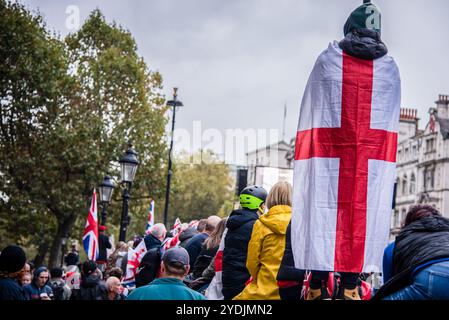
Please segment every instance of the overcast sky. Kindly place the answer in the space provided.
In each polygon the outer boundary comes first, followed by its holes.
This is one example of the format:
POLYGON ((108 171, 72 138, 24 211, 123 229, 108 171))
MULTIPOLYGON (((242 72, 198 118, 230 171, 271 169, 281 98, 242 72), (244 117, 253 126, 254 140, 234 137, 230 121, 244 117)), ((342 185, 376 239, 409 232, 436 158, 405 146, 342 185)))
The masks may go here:
MULTIPOLYGON (((213 128, 220 130, 237 128, 248 129, 278 129, 281 137, 284 102, 288 107, 286 126, 286 139, 295 136, 301 98, 309 74, 317 57, 327 46, 330 41, 342 39, 343 26, 350 12, 360 4, 362 0, 144 0, 136 1, 100 0, 23 0, 31 9, 40 9, 50 29, 58 31, 62 36, 75 31, 67 28, 67 6, 72 5, 79 7, 81 24, 93 9, 99 8, 109 22, 115 21, 131 32, 137 42, 139 54, 143 56, 150 69, 160 71, 164 79, 164 90, 167 96, 171 96, 171 87, 179 86, 179 98, 186 106, 176 114, 176 127, 192 132, 194 121, 201 120, 202 129, 213 128)), ((383 39, 399 66, 402 78, 402 107, 418 109, 422 128, 428 120, 427 108, 432 107, 439 94, 449 94, 449 18, 449 0, 379 0, 374 2, 382 11, 383 39)), ((177 144, 178 151, 182 148, 182 144, 177 144)))

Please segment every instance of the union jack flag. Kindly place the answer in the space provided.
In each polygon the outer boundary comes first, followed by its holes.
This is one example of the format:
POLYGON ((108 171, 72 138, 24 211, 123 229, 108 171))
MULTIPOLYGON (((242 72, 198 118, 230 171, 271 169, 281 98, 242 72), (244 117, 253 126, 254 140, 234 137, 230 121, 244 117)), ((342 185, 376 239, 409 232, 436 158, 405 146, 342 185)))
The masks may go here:
POLYGON ((146 228, 146 234, 149 234, 150 232, 151 227, 154 225, 154 200, 152 200, 150 204, 148 218, 148 220, 146 228))
POLYGON ((94 188, 91 204, 86 223, 84 231, 83 240, 83 245, 87 255, 87 259, 95 261, 98 257, 99 253, 98 242, 98 226, 97 211, 96 192, 94 188))

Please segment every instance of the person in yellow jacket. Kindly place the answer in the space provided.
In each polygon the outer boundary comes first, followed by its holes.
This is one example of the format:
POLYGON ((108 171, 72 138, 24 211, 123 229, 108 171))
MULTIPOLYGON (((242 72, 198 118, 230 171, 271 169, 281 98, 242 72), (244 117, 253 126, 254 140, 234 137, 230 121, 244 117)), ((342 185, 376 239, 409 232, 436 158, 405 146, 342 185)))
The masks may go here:
POLYGON ((279 291, 276 278, 282 259, 285 248, 285 243, 286 231, 291 218, 291 209, 292 187, 288 182, 280 182, 274 185, 267 197, 266 201, 266 205, 269 211, 263 215, 255 222, 248 248, 247 260, 246 266, 252 278, 251 281, 240 294, 235 297, 234 300, 280 300, 279 291))

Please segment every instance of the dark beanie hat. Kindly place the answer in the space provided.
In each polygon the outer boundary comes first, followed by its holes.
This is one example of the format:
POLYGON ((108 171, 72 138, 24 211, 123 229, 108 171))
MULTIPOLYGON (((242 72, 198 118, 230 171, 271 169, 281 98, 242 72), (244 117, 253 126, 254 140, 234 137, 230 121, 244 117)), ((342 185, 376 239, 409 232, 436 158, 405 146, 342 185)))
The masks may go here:
POLYGON ((344 29, 344 34, 345 36, 352 31, 356 29, 370 29, 375 31, 381 34, 381 14, 378 8, 373 4, 369 1, 364 1, 364 4, 360 6, 351 13, 345 24, 344 29))
POLYGON ((87 261, 85 261, 82 266, 82 270, 85 275, 88 275, 92 273, 97 269, 97 265, 95 261, 89 260, 87 261))
POLYGON ((77 265, 79 262, 79 255, 75 253, 71 252, 65 257, 65 261, 67 265, 77 265))
POLYGON ((62 278, 63 274, 63 269, 58 267, 54 267, 56 268, 52 268, 50 271, 51 278, 62 278))
POLYGON ((5 248, 1 251, 0 258, 0 271, 2 271, 10 273, 14 273, 20 271, 24 266, 26 262, 26 256, 24 251, 20 246, 10 245, 5 248))

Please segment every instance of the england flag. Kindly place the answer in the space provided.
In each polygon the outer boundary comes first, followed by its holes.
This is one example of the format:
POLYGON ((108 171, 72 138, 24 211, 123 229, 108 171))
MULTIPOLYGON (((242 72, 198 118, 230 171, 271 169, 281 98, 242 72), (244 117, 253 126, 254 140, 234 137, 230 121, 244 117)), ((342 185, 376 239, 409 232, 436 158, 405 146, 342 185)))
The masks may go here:
POLYGON ((388 243, 396 165, 396 157, 400 107, 400 76, 395 61, 387 55, 375 60, 363 60, 348 55, 334 42, 319 57, 313 69, 303 96, 296 142, 294 174, 292 225, 291 234, 295 265, 299 269, 358 273, 381 270, 383 250, 388 243))

